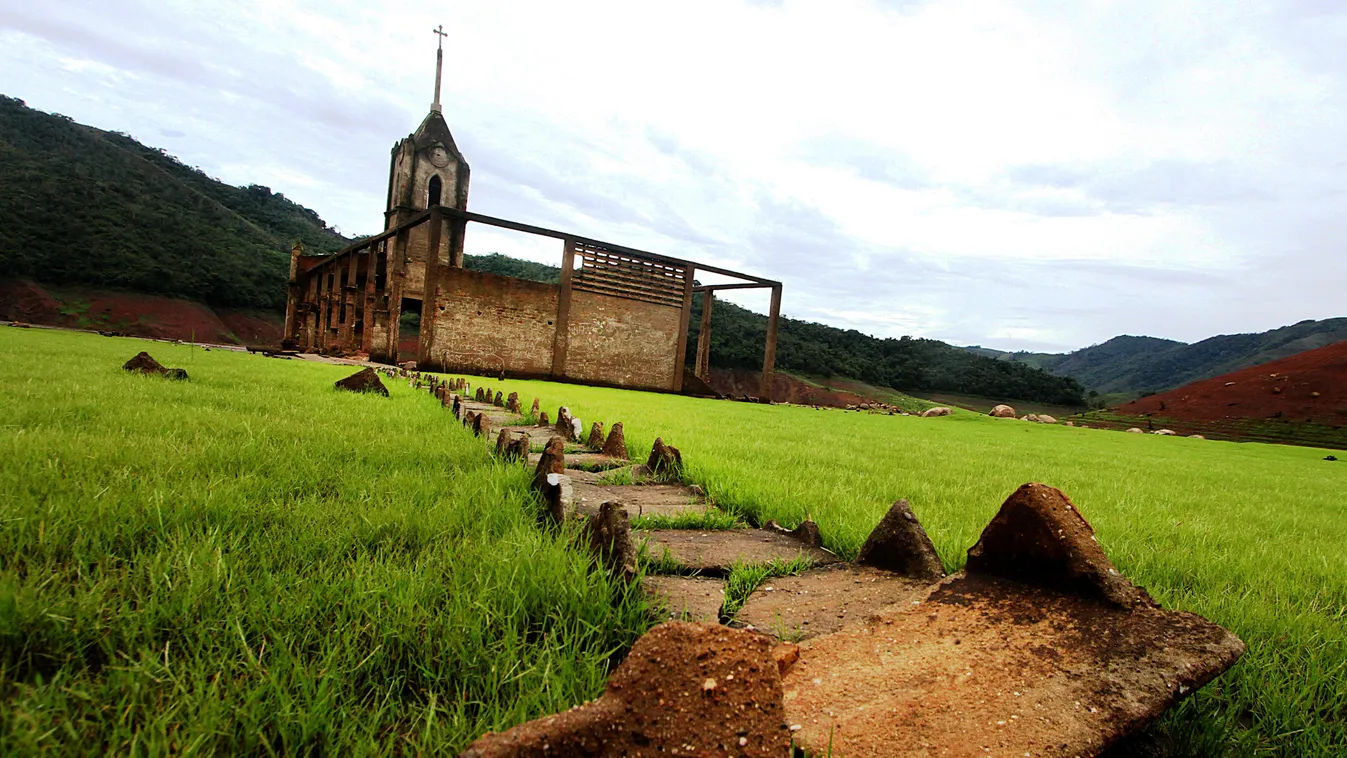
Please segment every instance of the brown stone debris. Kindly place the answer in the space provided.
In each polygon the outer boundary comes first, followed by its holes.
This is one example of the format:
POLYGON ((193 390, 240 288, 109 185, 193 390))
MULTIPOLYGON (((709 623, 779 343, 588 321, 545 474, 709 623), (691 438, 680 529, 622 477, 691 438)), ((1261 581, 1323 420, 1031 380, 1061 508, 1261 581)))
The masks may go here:
POLYGON ((475 436, 482 437, 490 437, 490 422, 489 418, 485 412, 475 414, 472 428, 475 436))
POLYGON ((632 578, 636 572, 636 548, 632 538, 628 516, 620 504, 612 502, 604 502, 596 514, 586 520, 585 530, 591 552, 605 569, 615 575, 625 578, 632 578))
POLYGON ((656 438, 646 465, 649 472, 659 478, 667 480, 676 480, 682 476, 682 463, 681 454, 677 448, 665 444, 661 438, 656 438))
POLYGON ((968 552, 966 573, 996 576, 1084 597, 1103 600, 1122 608, 1151 607, 1156 605, 1145 590, 1132 584, 1118 572, 1095 539, 1091 527, 1063 492, 1047 485, 1031 483, 1022 486, 1005 501, 998 513, 984 530, 979 540, 968 552))
POLYGON ((377 373, 371 368, 365 368, 360 371, 335 383, 335 389, 353 392, 374 393, 387 397, 389 394, 387 389, 380 380, 377 373))
POLYGON ((550 426, 548 414, 544 411, 538 413, 537 417, 538 419, 538 426, 543 427, 548 427, 550 426))
POLYGON ((510 432, 506 429, 501 429, 496 440, 495 451, 496 455, 500 457, 504 457, 511 442, 511 437, 510 432))
POLYGON ((594 422, 591 426, 589 434, 586 442, 586 446, 592 449, 598 450, 602 449, 604 440, 603 427, 602 422, 594 422))
POLYGON ((787 529, 779 524, 773 519, 763 525, 763 529, 778 532, 798 540, 810 547, 822 547, 821 533, 817 524, 811 519, 806 519, 794 529, 787 529))
POLYGON ((502 392, 497 391, 494 397, 492 402, 495 407, 504 407, 504 398, 502 392))
POLYGON ((539 412, 540 404, 540 400, 535 397, 532 403, 530 410, 530 415, 537 416, 539 412))
POLYGON ((907 501, 900 499, 894 503, 863 544, 856 561, 858 565, 870 566, 903 576, 917 579, 936 580, 945 575, 942 563, 929 537, 919 523, 907 501))
POLYGON ((519 397, 517 392, 511 392, 507 397, 505 406, 507 410, 513 413, 519 414, 521 410, 519 403, 519 397))
POLYGON ((602 447, 602 453, 607 456, 613 458, 626 460, 628 456, 626 443, 625 442, 624 431, 622 422, 616 422, 612 427, 602 447))
POLYGON ((556 431, 567 439, 570 439, 572 434, 572 416, 569 408, 565 406, 561 406, 558 410, 555 425, 556 431))
POLYGON ((505 454, 506 460, 527 462, 530 452, 530 437, 526 434, 522 434, 512 439, 506 449, 505 454))
POLYGON ((771 638, 721 626, 672 621, 656 627, 636 642, 628 656, 612 675, 605 693, 598 700, 562 713, 535 720, 505 732, 485 734, 462 753, 463 758, 514 758, 555 756, 724 755, 780 758, 789 754, 791 733, 783 718, 781 680, 771 638))
POLYGON ((166 368, 160 364, 146 352, 142 351, 121 366, 125 371, 150 375, 156 375, 175 380, 185 380, 189 378, 187 372, 180 368, 166 368))

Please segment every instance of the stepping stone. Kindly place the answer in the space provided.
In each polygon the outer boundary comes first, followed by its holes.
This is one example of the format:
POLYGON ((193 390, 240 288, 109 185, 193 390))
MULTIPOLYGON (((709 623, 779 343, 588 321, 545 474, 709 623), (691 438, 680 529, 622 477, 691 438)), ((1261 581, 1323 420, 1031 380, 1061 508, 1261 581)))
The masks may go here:
POLYGON ((682 620, 718 624, 725 597, 723 581, 718 579, 672 576, 647 576, 642 581, 642 590, 660 610, 661 620, 682 620))
POLYGON ((735 563, 752 564, 764 564, 773 561, 790 561, 804 556, 815 565, 824 565, 837 562, 836 556, 820 548, 810 547, 793 538, 779 533, 758 529, 711 531, 668 529, 635 532, 637 541, 646 540, 650 556, 657 558, 666 553, 683 568, 715 573, 726 573, 735 563))
MULTIPOLYGON (((675 516, 685 513, 703 513, 713 507, 686 487, 678 485, 604 485, 591 481, 575 481, 573 486, 574 506, 577 511, 586 515, 596 511, 604 501, 620 502, 631 518, 646 516, 675 516)), ((572 458, 568 454, 567 463, 572 458)))
POLYGON ((948 747, 963 755, 1095 755, 1130 732, 1159 717, 1167 708, 1221 674, 1243 654, 1245 646, 1234 634, 1194 614, 1162 610, 1145 591, 1122 576, 1104 554, 1086 521, 1064 493, 1042 484, 1026 484, 1009 497, 970 550, 964 573, 933 582, 927 596, 871 614, 861 623, 801 643, 798 660, 783 673, 784 703, 796 743, 808 753, 850 756, 929 755, 948 747))
POLYGON ((837 631, 850 624, 860 623, 880 610, 896 604, 910 605, 911 601, 923 599, 933 587, 930 580, 904 577, 885 570, 847 564, 813 570, 794 576, 784 576, 768 579, 753 593, 735 617, 736 623, 785 639, 804 639, 837 631))
POLYGON ((800 658, 783 676, 787 722, 801 727, 793 737, 808 753, 850 756, 934 755, 943 747, 964 755, 1095 755, 1118 738, 1153 719, 1180 698, 1208 682, 1237 659, 1244 647, 1231 633, 1195 615, 1152 608, 1127 609, 996 578, 960 575, 945 580, 921 603, 885 610, 865 622, 800 643, 800 658))

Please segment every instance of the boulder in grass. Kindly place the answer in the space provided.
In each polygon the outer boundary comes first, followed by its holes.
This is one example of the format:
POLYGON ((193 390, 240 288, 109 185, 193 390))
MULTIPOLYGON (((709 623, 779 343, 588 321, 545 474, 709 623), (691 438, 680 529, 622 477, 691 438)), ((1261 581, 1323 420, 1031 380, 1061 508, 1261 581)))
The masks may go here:
POLYGON ((1134 427, 1126 430, 1127 433, 1142 434, 1144 433, 1144 430, 1134 427))
POLYGON ((953 411, 950 407, 934 407, 922 412, 920 417, 939 417, 952 415, 953 411))
POLYGON ((998 404, 989 411, 989 416, 1001 418, 1015 418, 1017 414, 1013 407, 1003 404, 998 404))
POLYGON ((1038 422, 1044 424, 1057 424, 1057 419, 1051 415, 1043 414, 1038 414, 1037 419, 1038 422))
POLYGON ((122 365, 122 369, 129 372, 161 376, 176 380, 186 380, 190 377, 184 369, 178 368, 170 369, 163 366, 145 351, 142 351, 122 365))
POLYGON ((335 383, 335 389, 363 393, 375 393, 385 397, 389 395, 387 388, 383 385, 374 369, 368 367, 335 383))

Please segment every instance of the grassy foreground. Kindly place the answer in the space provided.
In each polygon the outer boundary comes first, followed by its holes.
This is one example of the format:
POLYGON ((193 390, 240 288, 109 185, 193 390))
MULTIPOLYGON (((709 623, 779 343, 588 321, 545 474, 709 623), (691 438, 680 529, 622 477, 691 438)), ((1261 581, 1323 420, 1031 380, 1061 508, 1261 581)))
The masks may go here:
POLYGON ((523 467, 501 467, 431 397, 394 382, 390 399, 336 393, 330 385, 350 369, 93 335, 0 328, 0 713, 0 754, 452 753, 483 732, 571 706, 601 693, 612 653, 625 649, 648 626, 642 600, 590 571, 587 557, 539 530, 523 467), (119 365, 141 349, 192 374, 186 384, 124 374, 119 365))
POLYGON ((476 384, 519 391, 526 405, 536 395, 551 415, 563 402, 586 423, 623 421, 631 453, 643 458, 656 435, 681 449, 691 480, 703 484, 718 501, 757 523, 772 518, 790 527, 809 516, 818 521, 827 547, 852 558, 894 498, 908 498, 950 571, 960 568, 970 547, 1006 497, 1019 485, 1034 480, 1064 489, 1092 523, 1105 550, 1123 573, 1148 589, 1165 607, 1196 612, 1238 633, 1250 651, 1230 672, 1181 706, 1158 729, 1184 755, 1347 755, 1347 463, 1322 461, 1328 451, 1309 448, 1205 441, 1031 424, 964 413, 932 419, 755 405, 548 383, 469 378, 476 384))

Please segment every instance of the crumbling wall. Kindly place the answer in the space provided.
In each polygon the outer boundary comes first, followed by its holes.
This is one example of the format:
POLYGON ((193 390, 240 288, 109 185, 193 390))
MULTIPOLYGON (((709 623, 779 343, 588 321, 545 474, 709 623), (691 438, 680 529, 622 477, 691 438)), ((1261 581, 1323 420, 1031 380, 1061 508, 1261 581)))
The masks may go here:
POLYGON ((448 371, 475 373, 494 373, 501 371, 520 376, 548 376, 551 371, 559 286, 463 269, 445 270, 436 306, 434 326, 422 324, 422 329, 434 328, 434 358, 448 371))
POLYGON ((586 382, 672 391, 676 374, 681 313, 679 308, 577 290, 572 293, 565 378, 586 382))

